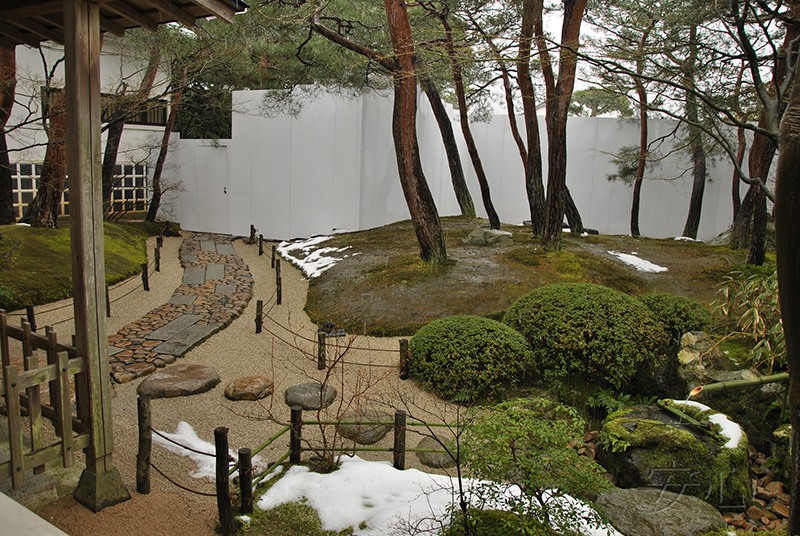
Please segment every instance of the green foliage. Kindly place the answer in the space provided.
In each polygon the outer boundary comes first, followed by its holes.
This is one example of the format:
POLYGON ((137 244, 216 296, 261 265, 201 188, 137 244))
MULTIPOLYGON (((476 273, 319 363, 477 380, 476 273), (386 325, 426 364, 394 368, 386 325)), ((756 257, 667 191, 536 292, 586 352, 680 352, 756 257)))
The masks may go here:
POLYGON ((619 92, 595 87, 573 92, 570 108, 570 114, 581 116, 595 117, 601 115, 612 113, 617 113, 618 117, 632 117, 634 112, 627 97, 619 92))
POLYGON ((588 381, 603 381, 619 388, 631 379, 641 365, 660 357, 669 339, 661 324, 641 302, 621 292, 597 285, 577 283, 562 283, 539 288, 519 298, 509 309, 504 318, 505 323, 521 332, 532 345, 534 362, 544 380, 563 383, 568 377, 576 375, 588 381))
POLYGON ((420 329, 410 342, 410 374, 421 382, 425 388, 436 392, 442 396, 458 402, 471 402, 484 397, 495 398, 518 383, 525 374, 531 362, 531 352, 528 344, 520 334, 500 322, 477 316, 451 316, 431 323, 420 329))
POLYGON ((348 528, 338 532, 329 530, 323 530, 321 522, 317 513, 314 509, 303 501, 283 504, 266 511, 256 508, 250 516, 251 520, 249 524, 241 527, 236 532, 237 536, 281 536, 290 535, 317 536, 345 536, 353 534, 353 528, 348 528))
POLYGON ((584 512, 580 513, 563 499, 564 494, 578 497, 612 488, 611 484, 603 476, 599 465, 587 457, 580 457, 575 450, 567 446, 568 441, 578 444, 584 432, 585 424, 574 409, 545 399, 537 398, 506 402, 476 414, 467 426, 462 437, 464 460, 467 466, 482 483, 471 490, 484 503, 496 505, 519 516, 520 523, 533 521, 547 526, 556 520, 560 529, 575 530, 583 519, 600 526, 600 519, 584 512), (518 492, 509 489, 518 485, 518 492))
MULTIPOLYGON (((466 523, 468 524, 471 536, 559 536, 564 534, 544 525, 536 520, 522 517, 514 513, 500 510, 484 510, 470 509, 467 513, 466 523)), ((452 518, 450 524, 441 532, 441 536, 461 536, 465 535, 464 522, 464 515, 458 511, 452 518)))
POLYGON ((692 331, 707 331, 711 326, 712 316, 701 304, 690 298, 664 293, 651 293, 639 297, 640 301, 646 305, 665 326, 673 341, 678 342, 684 333, 692 331))
POLYGON ((714 315, 723 320, 727 325, 729 331, 745 336, 756 342, 749 359, 750 365, 755 367, 764 366, 769 372, 787 367, 786 354, 782 320, 778 300, 778 284, 776 271, 773 266, 770 271, 755 270, 749 275, 743 271, 734 271, 727 275, 719 287, 716 300, 712 303, 714 315))

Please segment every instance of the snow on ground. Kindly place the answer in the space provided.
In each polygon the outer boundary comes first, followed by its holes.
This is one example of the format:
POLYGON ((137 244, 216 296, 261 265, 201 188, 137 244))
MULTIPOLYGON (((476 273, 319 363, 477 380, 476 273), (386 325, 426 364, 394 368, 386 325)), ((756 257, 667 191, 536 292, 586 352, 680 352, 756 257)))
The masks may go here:
POLYGON ((316 277, 339 261, 349 256, 348 254, 340 257, 335 257, 329 254, 343 252, 351 247, 341 248, 326 247, 317 249, 318 245, 332 238, 332 236, 318 236, 306 240, 286 241, 280 243, 277 247, 277 252, 296 266, 309 278, 316 277))
MULTIPOLYGON (((327 474, 314 473, 304 466, 292 466, 257 502, 258 507, 265 510, 290 502, 304 500, 317 511, 324 529, 337 531, 350 527, 354 527, 354 536, 378 536, 407 533, 403 528, 408 523, 418 524, 419 528, 438 528, 441 520, 447 519, 447 512, 457 501, 454 490, 458 489, 458 480, 445 475, 429 474, 415 469, 397 470, 388 462, 370 462, 354 456, 341 458, 340 469, 327 474)), ((190 475, 196 478, 215 478, 215 458, 195 453, 175 445, 155 435, 155 441, 172 452, 189 457, 197 464, 198 470, 190 475)), ((189 424, 180 422, 174 434, 163 434, 174 441, 200 452, 214 453, 214 445, 199 438, 189 424)), ((612 528, 596 529, 585 525, 582 531, 586 536, 623 536, 612 528)), ((588 506, 570 497, 563 498, 582 511, 588 511, 588 506)), ((474 481, 465 478, 465 486, 474 485, 474 481)), ((282 471, 279 466, 274 473, 282 471)))
POLYGON ((666 271, 669 269, 660 266, 638 257, 636 251, 629 254, 612 251, 608 251, 607 253, 616 257, 623 262, 632 266, 639 271, 657 273, 666 271))
MULTIPOLYGON (((728 438, 728 440, 723 447, 730 448, 736 448, 739 444, 743 436, 743 431, 740 425, 730 420, 728 416, 721 413, 717 413, 707 417, 709 421, 720 426, 722 436, 728 438)), ((709 411, 711 408, 703 404, 694 401, 686 400, 682 401, 674 400, 675 404, 684 405, 697 408, 703 411, 709 411)))

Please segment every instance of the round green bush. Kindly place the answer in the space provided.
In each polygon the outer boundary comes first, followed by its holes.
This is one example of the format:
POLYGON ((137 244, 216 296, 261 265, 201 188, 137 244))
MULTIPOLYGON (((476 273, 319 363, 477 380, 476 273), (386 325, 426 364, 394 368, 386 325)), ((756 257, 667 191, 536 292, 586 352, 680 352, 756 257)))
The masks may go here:
POLYGON ((674 342, 678 342, 684 333, 692 331, 706 331, 710 328, 712 320, 711 315, 702 305, 690 298, 664 293, 651 293, 639 297, 640 301, 653 312, 658 319, 662 322, 674 342))
POLYGON ((476 316, 452 316, 432 322, 420 329, 410 341, 409 373, 427 388, 446 398, 459 402, 470 402, 480 398, 494 398, 518 383, 531 364, 531 353, 529 345, 519 333, 498 321, 476 316))
POLYGON ((653 313, 638 300, 618 291, 597 285, 582 283, 561 283, 541 287, 519 298, 508 310, 503 321, 524 335, 532 347, 535 365, 545 381, 563 383, 568 377, 593 382, 607 382, 618 388, 628 382, 644 363, 661 356, 668 342, 668 335, 653 313))

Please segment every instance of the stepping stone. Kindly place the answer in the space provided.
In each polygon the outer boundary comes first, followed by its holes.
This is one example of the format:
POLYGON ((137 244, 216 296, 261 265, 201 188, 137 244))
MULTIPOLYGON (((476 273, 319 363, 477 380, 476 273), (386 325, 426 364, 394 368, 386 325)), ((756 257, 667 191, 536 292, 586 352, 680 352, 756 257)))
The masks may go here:
POLYGON ((219 326, 199 325, 192 325, 181 332, 153 349, 152 351, 158 354, 169 354, 178 356, 182 355, 197 344, 219 329, 219 326))
POLYGON ((218 284, 215 288, 215 294, 229 294, 236 293, 236 284, 218 284))
POLYGON ((198 256, 197 255, 189 254, 185 254, 180 256, 180 260, 182 263, 195 262, 199 260, 198 256))
POLYGON ((121 348, 113 346, 109 346, 108 349, 108 353, 109 357, 110 357, 124 350, 121 348))
POLYGON ((235 400, 245 400, 254 401, 268 396, 272 394, 274 390, 273 382, 268 378, 264 376, 250 376, 248 377, 240 378, 233 381, 225 388, 225 395, 228 399, 235 400))
POLYGON ((146 363, 135 363, 130 365, 124 366, 126 371, 133 374, 137 377, 142 377, 151 374, 156 371, 156 366, 153 364, 144 362, 146 363))
POLYGON ((181 305, 191 305, 197 298, 197 294, 193 295, 175 295, 170 299, 168 303, 172 304, 181 305))
POLYGON ((393 422, 394 418, 389 414, 370 409, 360 413, 353 412, 345 414, 341 419, 342 422, 354 421, 360 424, 339 424, 336 427, 337 431, 341 436, 363 445, 370 445, 378 442, 392 430, 393 424, 361 424, 361 421, 386 422, 393 422))
POLYGON ((216 252, 216 245, 214 241, 208 240, 204 240, 206 241, 201 241, 201 250, 204 251, 209 251, 216 252))
POLYGON ((205 280, 221 280, 225 278, 225 264, 208 264, 206 267, 205 280))
POLYGON ((202 285, 205 281, 205 268, 186 268, 184 274, 182 283, 186 285, 202 285))
POLYGON ((207 392, 221 382, 219 375, 213 368, 197 364, 178 364, 157 371, 141 382, 137 389, 137 393, 141 396, 149 396, 153 398, 169 398, 207 392))
MULTIPOLYGON (((422 465, 433 468, 439 468, 443 469, 455 467, 455 462, 447 453, 429 452, 417 452, 416 454, 419 461, 422 465)), ((443 450, 443 446, 437 441, 430 437, 425 437, 418 443, 417 448, 422 449, 434 449, 443 450)))
POLYGON ((336 389, 328 385, 323 386, 318 382, 311 382, 288 388, 285 392, 285 403, 289 406, 299 406, 304 410, 316 410, 325 408, 331 405, 335 399, 337 394, 336 389))
POLYGON ((200 315, 181 315, 174 320, 155 330, 149 334, 145 335, 145 339, 169 340, 174 337, 187 328, 194 324, 202 318, 200 315))
POLYGON ((234 248, 231 244, 216 244, 216 250, 217 254, 222 255, 236 255, 234 248))

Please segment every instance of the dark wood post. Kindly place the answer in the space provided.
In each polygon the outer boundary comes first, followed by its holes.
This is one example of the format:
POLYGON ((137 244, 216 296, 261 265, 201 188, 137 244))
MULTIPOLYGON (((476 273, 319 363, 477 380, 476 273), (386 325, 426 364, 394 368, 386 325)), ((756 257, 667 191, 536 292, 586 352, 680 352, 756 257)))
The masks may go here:
POLYGON ((322 330, 318 330, 318 370, 324 370, 326 367, 326 333, 322 330))
POLYGON ((263 235, 259 234, 259 251, 258 255, 261 256, 263 255, 263 235))
POLYGON ((150 396, 139 396, 137 401, 138 417, 138 428, 139 436, 136 471, 136 478, 137 492, 141 494, 150 494, 150 466, 152 439, 151 421, 150 400, 150 396))
POLYGON ((275 265, 276 277, 279 278, 281 277, 281 266, 280 259, 276 257, 275 261, 275 265))
POLYGON ((110 302, 109 287, 106 283, 105 288, 106 308, 107 312, 106 316, 109 317, 111 316, 110 307, 110 302))
POLYGON ((395 469, 404 470, 405 466, 405 457, 406 416, 406 412, 402 410, 398 410, 395 414, 394 435, 394 444, 393 448, 394 462, 395 469))
POLYGON ((256 231, 255 227, 251 224, 250 227, 250 232, 249 243, 251 246, 254 242, 255 238, 255 231, 256 231))
POLYGON ((262 332, 263 320, 263 300, 257 300, 256 305, 255 328, 255 333, 258 334, 262 332))
POLYGON ((214 432, 215 439, 216 465, 216 491, 219 516, 222 533, 225 536, 230 536, 234 530, 234 521, 229 492, 229 465, 228 428, 224 427, 217 427, 214 432))
POLYGON ((404 380, 408 379, 410 366, 409 361, 409 352, 408 348, 409 342, 407 339, 401 339, 399 342, 399 350, 400 354, 399 361, 399 372, 400 378, 404 380))
POLYGON ((251 449, 247 448, 240 448, 238 452, 239 460, 240 505, 240 512, 244 514, 251 513, 253 510, 252 502, 253 498, 252 475, 252 462, 251 449))
POLYGON ((148 267, 147 263, 142 263, 142 277, 143 287, 145 291, 150 291, 148 275, 149 277, 148 271, 148 267))
POLYGON ((163 236, 159 235, 157 238, 157 247, 161 248, 162 246, 163 248, 163 236))
POLYGON ((301 444, 302 424, 302 408, 299 406, 292 406, 291 411, 290 450, 290 463, 295 464, 299 464, 301 460, 302 449, 301 444))
POLYGON ((155 260, 155 271, 160 272, 160 264, 161 258, 160 247, 156 246, 154 254, 155 260))
POLYGON ((280 276, 278 276, 276 280, 276 304, 281 306, 282 302, 282 280, 280 276))
POLYGON ((29 323, 33 332, 36 332, 37 328, 35 318, 35 314, 34 307, 31 303, 26 306, 26 312, 29 323))
POLYGON ((275 268, 276 254, 276 245, 273 245, 271 249, 272 253, 271 266, 271 268, 275 268))

